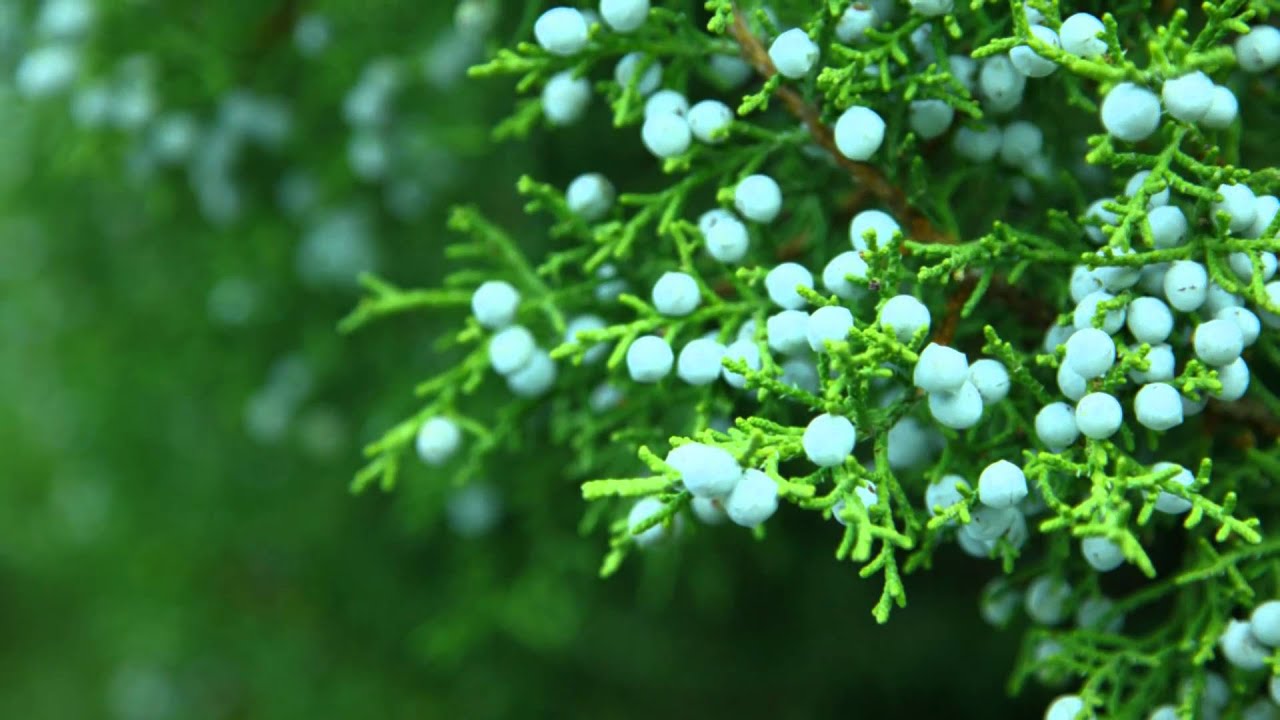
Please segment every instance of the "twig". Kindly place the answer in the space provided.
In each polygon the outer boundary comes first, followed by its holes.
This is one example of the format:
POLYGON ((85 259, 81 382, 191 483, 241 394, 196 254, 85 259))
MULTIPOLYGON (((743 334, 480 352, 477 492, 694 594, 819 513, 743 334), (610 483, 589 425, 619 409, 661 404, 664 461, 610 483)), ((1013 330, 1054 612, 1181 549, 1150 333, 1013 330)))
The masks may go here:
MULTIPOLYGON (((822 122, 819 109, 807 102, 795 89, 784 85, 779 87, 776 93, 791 114, 803 123, 816 143, 831 155, 839 165, 851 175, 859 187, 867 189, 897 217, 905 221, 910 237, 923 242, 952 244, 957 241, 954 237, 937 229, 924 215, 910 204, 902 190, 895 186, 874 165, 850 160, 838 151, 831 128, 822 122)), ((734 21, 730 28, 730 33, 741 47, 744 59, 767 81, 777 74, 777 70, 760 40, 750 32, 741 9, 734 5, 734 21)))

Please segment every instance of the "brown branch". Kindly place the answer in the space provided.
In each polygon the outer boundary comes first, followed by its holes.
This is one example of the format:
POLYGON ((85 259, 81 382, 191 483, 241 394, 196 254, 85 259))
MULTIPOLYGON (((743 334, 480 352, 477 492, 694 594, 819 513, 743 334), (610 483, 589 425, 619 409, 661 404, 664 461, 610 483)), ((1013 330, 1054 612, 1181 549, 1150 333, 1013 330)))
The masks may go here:
MULTIPOLYGON (((911 205, 903 191, 888 180, 880 170, 870 164, 851 160, 839 152, 831 128, 822 122, 819 109, 808 103, 793 87, 780 86, 775 93, 789 112, 803 123, 816 143, 831 155, 839 166, 848 172, 860 188, 865 188, 887 207, 894 216, 903 220, 910 237, 923 242, 952 244, 957 241, 954 237, 937 229, 925 215, 911 205)), ((729 31, 741 48, 745 60, 767 81, 777 75, 777 70, 762 43, 748 28, 742 11, 734 5, 734 21, 729 31)))

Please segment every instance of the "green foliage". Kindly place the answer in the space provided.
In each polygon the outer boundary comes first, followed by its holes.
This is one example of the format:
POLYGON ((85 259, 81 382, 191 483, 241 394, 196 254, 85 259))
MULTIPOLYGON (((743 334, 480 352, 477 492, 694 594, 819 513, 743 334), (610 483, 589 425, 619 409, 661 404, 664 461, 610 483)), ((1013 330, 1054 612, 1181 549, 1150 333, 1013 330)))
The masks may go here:
MULTIPOLYGON (((716 95, 738 110, 722 144, 699 144, 643 173, 622 164, 579 167, 611 176, 624 190, 606 218, 592 224, 575 215, 557 185, 524 177, 516 184, 529 212, 547 217, 550 248, 539 258, 470 207, 454 211, 450 227, 468 237, 446 252, 462 264, 438 291, 402 290, 376 279, 346 328, 391 312, 453 308, 483 279, 506 279, 523 294, 518 316, 560 364, 554 392, 543 399, 474 399, 494 377, 486 369, 487 334, 471 319, 446 340, 459 363, 419 386, 420 409, 366 449, 370 461, 355 484, 393 483, 422 421, 437 414, 460 419, 473 435, 454 468, 458 477, 490 473, 529 445, 551 441, 568 450, 567 473, 590 503, 580 530, 610 535, 600 575, 613 576, 638 548, 635 536, 661 524, 671 535, 694 517, 680 473, 661 457, 667 449, 695 441, 723 449, 776 482, 779 498, 822 524, 838 511, 844 526, 834 554, 883 584, 871 613, 881 624, 906 605, 912 576, 943 563, 942 549, 981 504, 968 487, 957 505, 927 509, 919 499, 930 482, 957 473, 973 486, 983 467, 999 458, 1021 464, 1038 503, 1030 540, 1001 539, 990 550, 1014 589, 1039 576, 1070 579, 1070 604, 1121 592, 1103 620, 1137 614, 1132 632, 1038 628, 1029 632, 1011 684, 1016 692, 1030 676, 1070 678, 1089 707, 1109 717, 1139 717, 1191 683, 1180 712, 1191 717, 1225 623, 1276 590, 1275 541, 1263 533, 1275 510, 1264 469, 1276 469, 1276 335, 1267 328, 1247 357, 1254 381, 1244 400, 1210 406, 1168 434, 1149 431, 1130 419, 1114 436, 1050 450, 1033 437, 1035 413, 1057 397, 1052 377, 1064 359, 1063 347, 1041 347, 1046 325, 1070 324, 1072 267, 1150 270, 1180 259, 1201 262, 1215 284, 1261 314, 1280 314, 1263 274, 1264 254, 1280 252, 1279 218, 1255 238, 1236 237, 1215 205, 1223 182, 1247 185, 1260 195, 1275 193, 1274 79, 1237 73, 1230 41, 1273 12, 1272 3, 1229 0, 1193 10, 1140 1, 1118 4, 1102 15, 1105 56, 1078 58, 1031 35, 1026 5, 1053 27, 1081 7, 1066 2, 971 2, 934 21, 902 8, 849 46, 835 39, 835 24, 850 2, 756 4, 709 0, 702 11, 688 3, 657 3, 643 29, 623 36, 593 24, 585 50, 566 59, 521 41, 472 69, 473 77, 512 76, 518 94, 535 94, 552 74, 566 70, 594 81, 613 118, 565 130, 584 142, 635 137, 644 115, 637 82, 621 88, 607 71, 625 53, 640 52, 662 68, 663 85, 698 98, 716 95), (843 226, 853 210, 884 207, 903 224, 893 238, 870 238, 860 301, 801 289, 811 307, 840 303, 855 313, 855 328, 815 357, 817 392, 790 384, 766 336, 766 318, 774 311, 761 286, 768 268, 784 259, 819 268, 848 245, 843 226), (1016 115, 1044 133, 1043 154, 1022 170, 965 162, 911 130, 909 102, 938 99, 953 107, 960 127, 979 128, 1003 121, 954 67, 955 57, 994 58, 1022 45, 1059 66, 1051 77, 1031 81, 1016 115), (1014 389, 970 430, 941 430, 942 449, 917 468, 892 461, 893 432, 904 420, 931 425, 924 395, 910 388, 910 369, 929 340, 994 357, 1008 369, 1014 389), (1211 75, 1241 98, 1241 121, 1222 131, 1169 119, 1144 143, 1121 142, 1100 131, 1100 99, 1121 80, 1153 87, 1195 69, 1211 75), (745 378, 744 392, 667 380, 652 386, 629 381, 624 361, 631 342, 658 333, 675 349, 694 337, 747 338, 760 350, 759 367, 727 358, 724 368, 745 378), (740 268, 728 267, 704 255, 695 214, 715 203, 731 207, 736 181, 758 171, 779 179, 787 202, 777 222, 751 226, 752 252, 740 268), (858 455, 837 468, 815 470, 805 459, 800 436, 819 411, 846 416, 858 427, 858 455), (837 153, 831 130, 841 110, 854 104, 874 108, 887 122, 885 141, 873 161, 855 163, 837 153), (823 50, 819 69, 797 82, 776 75, 763 40, 784 26, 802 26, 823 50), (668 269, 691 274, 700 289, 700 307, 682 318, 664 317, 643 297, 655 279, 668 269), (876 320, 884 301, 902 292, 915 295, 934 311, 935 325, 904 343, 876 320), (1107 537, 1146 579, 1116 588, 1081 561, 1077 539, 1107 537), (1187 242, 1157 248, 1146 216, 1151 198, 1169 189, 1192 224, 1187 242), (709 56, 742 54, 758 77, 744 90, 728 89, 709 56), (634 525, 624 517, 632 498, 658 497, 663 510, 634 525), (1180 521, 1153 512, 1160 493, 1187 500, 1192 508, 1180 521), (566 321, 585 312, 602 315, 606 326, 565 338, 566 321), (593 408, 592 393, 604 383, 621 390, 624 400, 593 408), (1157 459, 1195 469, 1196 482, 1184 487, 1157 459), (1150 172, 1131 198, 1114 190, 1136 171, 1150 172), (1099 195, 1115 218, 1102 223, 1085 209, 1099 195), (588 350, 602 343, 613 348, 603 364, 584 363, 588 350), (1234 252, 1253 269, 1247 281, 1229 266, 1234 252), (1088 244, 1087 231, 1101 232, 1101 251, 1088 244)), ((1130 371, 1147 369, 1150 345, 1119 340, 1117 362, 1088 389, 1131 398, 1130 371)), ((1192 404, 1224 390, 1216 370, 1193 358, 1170 383, 1192 404)), ((525 99, 495 133, 501 139, 530 137, 539 130, 539 100, 525 99)), ((1259 674, 1232 670, 1233 709, 1240 710, 1265 691, 1259 674)), ((1097 306, 1095 327, 1139 293, 1127 289, 1097 306)), ((785 544, 784 534, 755 528, 756 539, 785 544)))

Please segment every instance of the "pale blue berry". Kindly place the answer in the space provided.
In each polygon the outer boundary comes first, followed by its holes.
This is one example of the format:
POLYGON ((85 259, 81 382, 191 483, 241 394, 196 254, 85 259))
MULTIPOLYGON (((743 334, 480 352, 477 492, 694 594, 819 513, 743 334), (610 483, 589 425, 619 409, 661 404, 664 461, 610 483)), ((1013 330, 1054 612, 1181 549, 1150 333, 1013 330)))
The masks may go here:
POLYGON ((697 308, 701 300, 701 294, 696 280, 685 272, 665 272, 654 285, 652 292, 652 299, 654 307, 660 314, 671 317, 681 317, 689 315, 697 308))
POLYGON ((969 369, 969 381, 975 386, 983 400, 984 405, 991 405, 1006 399, 1011 386, 1010 377, 1006 368, 1000 361, 989 358, 984 358, 973 363, 969 369))
POLYGON ((806 332, 806 336, 810 349, 819 353, 826 352, 826 342, 831 341, 835 342, 846 340, 854 324, 854 319, 852 314, 848 309, 841 306, 824 306, 810 314, 806 332))
POLYGON ((1087 391, 1087 380, 1074 371, 1069 364, 1063 362, 1059 366, 1056 378, 1060 391, 1071 401, 1077 401, 1084 396, 1087 391))
MULTIPOLYGON (((1035 78, 1045 77, 1056 71, 1057 65, 1054 61, 1040 55, 1028 45, 1020 45, 1013 48, 1009 54, 1010 60, 1019 73, 1028 77, 1035 78)), ((1038 40, 1054 48, 1060 48, 1060 40, 1058 34, 1051 29, 1042 25, 1030 25, 1030 32, 1038 40)))
POLYGON ((978 485, 979 500, 989 508, 1011 508, 1028 496, 1028 488, 1025 476, 1021 468, 1006 460, 999 460, 987 466, 980 475, 978 485))
POLYGON ((1212 209, 1215 215, 1219 213, 1227 213, 1229 220, 1228 230, 1235 234, 1245 233, 1251 229, 1257 216, 1257 198, 1251 189, 1247 186, 1239 184, 1224 184, 1217 186, 1217 192, 1223 199, 1212 204, 1212 209))
MULTIPOLYGON (((1088 295, 1079 302, 1073 313, 1073 321, 1077 331, 1095 327, 1095 320, 1099 312, 1098 306, 1102 303, 1111 301, 1115 299, 1113 295, 1105 291, 1097 291, 1088 295)), ((1101 330, 1109 335, 1115 334, 1124 326, 1126 318, 1126 311, 1125 306, 1106 311, 1102 316, 1101 330)))
POLYGON ((1066 606, 1071 594, 1071 587, 1061 578, 1046 575, 1036 578, 1029 584, 1025 598, 1025 609, 1032 620, 1040 624, 1051 626, 1059 623, 1066 618, 1066 606))
POLYGON ((857 251, 845 251, 832 259, 825 267, 822 274, 823 285, 828 291, 845 300, 857 300, 865 296, 868 290, 866 286, 850 281, 850 277, 862 279, 866 278, 868 266, 857 251))
POLYGON ((514 395, 524 398, 534 398, 544 395, 554 384, 557 374, 555 362, 545 350, 536 349, 524 366, 506 376, 507 387, 514 395))
POLYGON ((578 53, 586 46, 588 39, 588 26, 581 12, 575 9, 566 7, 554 7, 542 13, 534 23, 534 35, 538 44, 549 53, 560 56, 569 56, 578 53))
POLYGON ((869 239, 874 241, 878 247, 882 247, 892 241, 894 234, 900 231, 900 225, 887 213, 877 210, 864 210, 854 216, 850 224, 850 239, 854 250, 864 251, 869 249, 869 239))
POLYGON ((650 96, 645 102, 643 115, 646 119, 657 114, 673 114, 685 117, 689 110, 689 104, 687 98, 680 92, 669 89, 662 89, 650 96))
POLYGON ((647 521, 656 516, 664 510, 665 506, 661 501, 653 497, 646 497, 637 501, 628 514, 627 521, 628 529, 633 533, 632 538, 639 547, 647 547, 655 545, 666 537, 668 532, 664 523, 659 523, 635 535, 635 530, 647 521))
POLYGON ((1163 301, 1152 297, 1137 297, 1129 303, 1126 313, 1126 323, 1131 334, 1137 342, 1155 345, 1164 342, 1172 332, 1174 320, 1172 313, 1163 301))
POLYGON ((813 278, 811 273, 802 265, 792 262, 786 262, 775 267, 766 275, 765 282, 766 291, 771 301, 783 309, 802 309, 808 302, 795 289, 800 286, 813 289, 813 278))
POLYGON ((1044 445, 1052 452, 1060 452, 1074 444, 1079 437, 1080 433, 1075 420, 1075 411, 1071 406, 1063 402, 1054 402, 1044 407, 1037 413, 1034 423, 1037 436, 1044 445))
POLYGON ((1077 426, 1086 437, 1094 439, 1106 439, 1118 431, 1123 422, 1123 410, 1118 400, 1113 396, 1104 392, 1094 392, 1085 395, 1077 403, 1075 416, 1077 426))
POLYGON ((767 342, 771 350, 786 355, 792 355, 805 351, 809 348, 807 339, 809 316, 807 312, 800 310, 785 310, 768 318, 766 325, 767 342))
POLYGON ((1216 319, 1228 320, 1234 323, 1241 332, 1242 342, 1245 347, 1253 345, 1259 337, 1261 330, 1261 322, 1256 314, 1245 308, 1238 306, 1222 307, 1215 315, 1216 319))
POLYGON ((1114 87, 1108 92, 1101 105, 1101 120, 1106 131, 1116 139, 1128 142, 1139 142, 1150 136, 1159 126, 1161 114, 1160 100, 1152 91, 1129 82, 1122 82, 1114 87))
POLYGON ((1228 402, 1233 402, 1242 398, 1248 389, 1250 381, 1250 371, 1244 358, 1238 358, 1229 364, 1216 368, 1219 380, 1223 388, 1213 394, 1215 398, 1228 402))
POLYGON ((1149 429, 1162 432, 1182 424, 1183 420, 1183 410, 1180 393, 1171 385, 1164 383, 1151 383, 1142 387, 1134 397, 1134 410, 1138 422, 1149 429))
POLYGON ((691 142, 691 135, 688 124, 683 117, 669 113, 653 115, 644 121, 641 131, 642 141, 645 147, 656 157, 662 159, 674 157, 687 151, 691 142))
POLYGON ((1074 14, 1064 20, 1059 30, 1059 36, 1062 47, 1066 52, 1085 58, 1093 58, 1100 57, 1106 53, 1107 49, 1106 43, 1099 36, 1105 32, 1105 26, 1097 17, 1091 14, 1082 12, 1074 14))
POLYGON ((573 212, 589 223, 595 222, 605 217, 614 204, 616 192, 609 180, 599 173, 589 173, 578 176, 571 182, 566 191, 566 203, 573 212))
POLYGON ((622 56, 614 69, 614 79, 616 83, 624 88, 629 87, 634 81, 638 93, 644 98, 658 90, 662 79, 662 66, 660 62, 639 51, 634 51, 622 56), (647 62, 646 68, 642 73, 640 67, 647 62))
POLYGON ((731 521, 740 526, 749 528, 754 527, 766 521, 778 510, 778 486, 768 475, 758 469, 748 469, 744 473, 723 504, 724 510, 731 521))
MULTIPOLYGON (((738 340, 728 346, 725 352, 725 359, 744 362, 751 371, 759 371, 761 367, 761 358, 759 348, 753 340, 738 340)), ((723 366, 722 375, 725 381, 732 387, 739 389, 746 388, 746 377, 723 366)))
POLYGON ((701 142, 712 144, 718 144, 724 141, 722 133, 733 121, 733 111, 724 103, 717 100, 704 100, 695 104, 687 113, 687 121, 693 136, 701 142))
POLYGON ((935 420, 944 426, 952 429, 961 430, 974 426, 981 418, 984 406, 981 396, 972 383, 966 380, 958 389, 952 392, 935 392, 929 394, 927 403, 930 413, 935 420))
POLYGON ((455 456, 462 442, 462 433, 457 423, 448 418, 436 416, 426 420, 419 429, 415 439, 415 449, 421 461, 430 466, 439 466, 444 464, 455 456))
POLYGON ((1207 296, 1208 275, 1203 265, 1193 261, 1180 260, 1172 263, 1165 275, 1164 292, 1170 306, 1182 312, 1194 312, 1204 303, 1207 296))
POLYGON ((674 363, 674 353, 670 345, 664 338, 654 335, 647 335, 638 338, 627 348, 626 363, 631 380, 641 383, 656 383, 670 373, 674 363))
POLYGON ((1244 348, 1243 335, 1239 326, 1230 320, 1222 319, 1215 319, 1200 324, 1196 327, 1193 337, 1193 344, 1197 357, 1208 365, 1216 367, 1232 363, 1239 357, 1244 348))
POLYGON ((771 223, 781 211, 782 195, 777 182, 767 175, 754 174, 741 179, 734 190, 734 204, 740 214, 749 220, 760 223, 771 223))
POLYGON ((1214 83, 1204 72, 1198 70, 1163 82, 1161 92, 1165 108, 1174 118, 1191 123, 1199 122, 1208 112, 1212 102, 1214 83))
POLYGON ((920 353, 913 372, 913 384, 928 393, 957 391, 968 379, 969 363, 965 354, 953 348, 930 342, 920 353))
POLYGON ((1271 647, 1280 647, 1280 600, 1270 600, 1260 604, 1255 608, 1250 617, 1250 628, 1254 637, 1262 643, 1271 647))
POLYGON ((915 297, 908 295, 897 295, 885 302, 879 312, 879 322, 882 327, 892 331, 900 342, 908 344, 920 330, 927 332, 931 324, 931 317, 928 308, 915 297))
POLYGON ((713 382, 720 377, 723 359, 726 349, 724 345, 710 338, 700 338, 691 341, 684 346, 679 355, 677 366, 677 374, 680 379, 691 385, 705 385, 713 382))
POLYGON ((1220 130, 1230 127, 1235 121, 1238 115, 1239 107, 1238 100, 1232 91, 1224 86, 1219 85, 1214 88, 1212 101, 1208 112, 1200 121, 1201 125, 1207 128, 1220 130))
POLYGON ((649 0, 600 0, 600 15, 606 25, 616 32, 623 33, 629 33, 638 29, 644 24, 649 12, 649 0))
POLYGON ((1267 25, 1259 25, 1251 28, 1249 32, 1237 38, 1235 42, 1235 52, 1237 63, 1242 70, 1251 73, 1260 73, 1275 67, 1280 61, 1280 29, 1267 25))
POLYGON ((964 497, 956 487, 962 483, 968 485, 962 476, 954 474, 947 474, 927 486, 925 493, 925 502, 927 511, 932 518, 938 511, 963 502, 964 497))
POLYGON ((1247 621, 1230 620, 1219 641, 1224 658, 1232 665, 1246 671, 1256 671, 1265 667, 1265 662, 1271 651, 1256 639, 1250 630, 1250 625, 1247 621))
POLYGON ((990 124, 986 129, 977 129, 967 126, 961 126, 956 132, 953 139, 953 148, 958 155, 972 162, 983 163, 991 161, 999 152, 1002 146, 1002 132, 1000 128, 990 124))
POLYGON ((790 79, 802 78, 808 74, 818 60, 820 53, 818 45, 814 43, 802 29, 794 28, 784 32, 775 39, 768 50, 768 54, 779 74, 790 79))
POLYGON ((807 458, 814 464, 820 467, 835 467, 841 465, 852 455, 856 442, 856 427, 847 417, 829 414, 823 414, 814 418, 806 428, 802 437, 802 446, 807 458))
POLYGON ((834 130, 834 138, 838 151, 848 159, 861 162, 870 159, 883 143, 886 125, 880 115, 868 107, 853 106, 844 111, 837 121, 834 130))
POLYGON ((1086 327, 1077 331, 1066 342, 1065 362, 1077 374, 1087 380, 1100 377, 1113 367, 1116 357, 1116 346, 1110 335, 1100 329, 1092 327, 1086 327))
POLYGON ((500 375, 508 375, 525 366, 532 357, 536 348, 536 343, 530 331, 520 325, 513 325, 505 328, 494 335, 490 340, 488 348, 488 355, 491 367, 500 375))
POLYGON ((728 495, 736 486, 742 477, 743 471, 734 456, 722 448, 695 442, 691 442, 677 447, 668 452, 664 462, 677 471, 681 481, 689 492, 697 497, 722 498, 728 495))
POLYGON ((1149 352, 1143 357, 1149 365, 1147 370, 1132 369, 1129 377, 1136 383, 1143 384, 1158 382, 1167 382, 1173 379, 1175 374, 1175 357, 1170 345, 1163 343, 1149 347, 1149 352))
POLYGON ((492 330, 499 330, 513 323, 521 298, 519 292, 508 282, 497 280, 482 282, 472 295, 471 302, 472 315, 482 327, 492 330))

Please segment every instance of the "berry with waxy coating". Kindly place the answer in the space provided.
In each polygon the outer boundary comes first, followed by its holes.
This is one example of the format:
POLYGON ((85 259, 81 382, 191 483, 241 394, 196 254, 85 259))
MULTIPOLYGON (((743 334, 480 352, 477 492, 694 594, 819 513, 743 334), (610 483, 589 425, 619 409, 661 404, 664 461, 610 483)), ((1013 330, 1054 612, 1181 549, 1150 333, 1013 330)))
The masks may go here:
POLYGON ((979 500, 985 505, 992 508, 1010 508, 1028 496, 1028 489, 1026 478, 1021 468, 1006 460, 999 460, 986 467, 979 477, 978 488, 979 500))
POLYGON ((677 374, 680 379, 691 385, 705 385, 713 382, 721 376, 722 362, 726 349, 724 345, 710 338, 700 338, 691 341, 682 348, 677 361, 677 374))
POLYGON ((853 248, 858 251, 866 251, 869 247, 868 237, 873 239, 878 247, 882 247, 891 241, 895 233, 900 230, 899 224, 887 213, 877 210, 864 210, 854 216, 850 224, 850 238, 853 248))
POLYGON ((781 209, 782 201, 782 194, 777 182, 767 175, 755 174, 743 178, 734 189, 734 204, 740 214, 749 220, 760 223, 770 223, 776 218, 781 209))
POLYGON ((1238 620, 1231 620, 1222 634, 1219 641, 1224 658, 1232 665, 1246 671, 1253 671, 1262 669, 1265 665, 1266 658, 1270 655, 1269 649, 1261 643, 1252 635, 1249 622, 1238 620))
POLYGON ((520 293, 509 283, 498 280, 484 281, 474 292, 471 299, 472 314, 481 326, 493 330, 499 330, 513 323, 521 298, 520 293))
MULTIPOLYGON (((744 362, 750 370, 757 371, 761 369, 761 360, 760 351, 754 340, 748 339, 740 339, 726 347, 724 359, 744 362)), ((722 367, 721 373, 726 383, 735 388, 741 389, 746 387, 746 380, 745 376, 731 370, 727 367, 722 367)))
POLYGON ((491 367, 501 375, 508 375, 523 367, 531 358, 536 348, 536 342, 531 332, 523 326, 513 325, 501 330, 489 340, 488 355, 491 367))
POLYGON ((640 28, 647 18, 649 11, 649 0, 600 0, 600 17, 614 31, 622 33, 630 33, 640 28))
POLYGON ((848 279, 849 278, 866 278, 868 266, 857 251, 845 251, 834 257, 825 267, 822 274, 822 281, 824 286, 828 291, 845 300, 858 300, 867 293, 867 288, 848 279))
MULTIPOLYGON (((1019 45, 1010 50, 1009 57, 1014 67, 1022 74, 1028 77, 1037 78, 1045 77, 1057 71, 1057 65, 1054 61, 1040 55, 1030 45, 1019 45)), ((1036 24, 1030 26, 1030 32, 1039 41, 1055 49, 1061 46, 1059 35, 1050 28, 1036 24)))
POLYGON ((1004 364, 997 360, 983 357, 969 366, 969 381, 975 386, 982 398, 984 405, 990 405, 1000 402, 1006 398, 1009 392, 1011 385, 1010 377, 1004 364))
POLYGON ((807 458, 818 467, 835 467, 844 463, 851 455, 856 443, 856 428, 847 417, 829 414, 824 414, 816 417, 808 424, 802 437, 802 445, 807 458))
POLYGON ((927 403, 931 416, 939 423, 952 429, 961 430, 974 426, 981 418, 984 406, 981 396, 971 382, 966 379, 957 390, 950 392, 935 392, 929 394, 927 403))
POLYGON ((637 501, 628 514, 627 523, 629 530, 633 533, 632 538, 639 547, 648 547, 656 544, 667 537, 668 531, 666 526, 661 522, 638 533, 634 532, 644 523, 662 512, 665 506, 659 499, 652 497, 646 497, 637 501))
POLYGON ((804 78, 810 71, 820 56, 820 49, 802 29, 794 28, 784 32, 775 39, 768 50, 768 54, 779 74, 790 79, 804 78))
POLYGON ((1074 444, 1079 437, 1080 432, 1076 424, 1074 408, 1063 402, 1054 402, 1042 408, 1037 414, 1034 423, 1037 436, 1051 451, 1058 452, 1074 444))
POLYGON ((701 294, 697 282, 691 275, 681 272, 665 272, 654 285, 652 293, 653 306, 660 314, 671 317, 681 317, 689 315, 697 308, 701 300, 701 294))
POLYGON ((931 317, 928 308, 916 298, 910 295, 898 295, 889 299, 881 308, 879 312, 879 321, 882 326, 893 331, 900 342, 908 343, 921 328, 927 332, 931 323, 931 317))
POLYGON ((1183 408, 1181 395, 1174 386, 1164 383, 1151 383, 1142 387, 1134 397, 1134 410, 1138 422, 1147 428, 1158 431, 1166 431, 1183 423, 1183 408))
POLYGON ((1174 321, 1172 313, 1164 302, 1156 297, 1137 297, 1129 303, 1126 312, 1126 323, 1131 335, 1139 342, 1154 345, 1164 342, 1172 332, 1174 321))
POLYGON ((428 419, 423 423, 415 437, 415 449, 420 459, 426 464, 432 466, 443 465, 455 456, 462 442, 462 433, 457 423, 448 418, 436 416, 428 419))
POLYGON ((1169 114, 1177 119, 1192 123, 1200 121, 1209 111, 1213 97, 1214 82, 1200 70, 1182 76, 1164 81, 1161 92, 1165 107, 1169 114))
POLYGON ((938 393, 953 392, 959 389, 968 379, 970 367, 965 354, 952 348, 935 343, 931 343, 921 351, 913 372, 913 384, 928 393, 938 393))
POLYGON ((1128 142, 1139 142, 1150 136, 1159 125, 1161 114, 1160 99, 1148 89, 1128 82, 1121 82, 1108 92, 1101 105, 1101 120, 1106 131, 1115 138, 1128 142))
POLYGON ((1075 373, 1088 380, 1102 376, 1114 365, 1116 354, 1115 344, 1110 335, 1098 328, 1087 327, 1077 331, 1067 340, 1065 361, 1075 373))
POLYGON ((1215 319, 1200 324, 1196 327, 1193 337, 1193 343, 1196 355, 1202 361, 1208 365, 1216 367, 1230 364, 1239 358, 1244 346, 1243 334, 1237 324, 1227 319, 1215 319))
POLYGON ((686 489, 696 497, 721 498, 731 493, 742 477, 743 470, 731 453, 721 448, 696 442, 691 442, 674 448, 668 452, 664 462, 676 470, 686 489))
POLYGON ((1165 275, 1164 292, 1170 306, 1182 312, 1191 312, 1196 310, 1206 301, 1208 285, 1208 274, 1203 265, 1193 261, 1181 260, 1172 263, 1165 275))
POLYGON ((612 183, 600 173, 589 173, 578 176, 571 182, 566 191, 566 202, 571 210, 588 222, 595 222, 606 216, 614 203, 616 194, 612 183))
POLYGON ((813 278, 808 269, 798 263, 786 262, 776 266, 766 275, 765 282, 766 291, 771 301, 784 309, 798 310, 804 307, 808 302, 795 290, 799 285, 812 289, 813 285, 813 278))
POLYGON ((848 159, 858 161, 868 161, 881 146, 884 140, 886 125, 880 115, 870 108, 859 106, 852 106, 844 111, 835 124, 834 137, 838 151, 848 159))
POLYGON ((687 120, 673 113, 660 113, 647 118, 642 125, 641 134, 644 146, 655 156, 661 159, 674 157, 687 151, 691 142, 691 134, 687 120))
POLYGON ((723 504, 724 510, 731 521, 738 525, 749 528, 754 527, 766 521, 778 510, 778 488, 776 483, 762 471, 753 468, 746 470, 723 504))
POLYGON ((664 338, 654 335, 648 335, 637 338, 628 348, 626 354, 626 363, 630 377, 636 382, 645 383, 655 383, 668 375, 674 363, 674 353, 670 345, 664 338))
POLYGON ((688 111, 686 116, 692 135, 701 142, 712 144, 719 144, 725 139, 719 134, 732 123, 734 115, 729 106, 717 100, 703 100, 693 105, 688 111))
POLYGON ((1119 402, 1114 396, 1104 392, 1094 392, 1085 395, 1077 403, 1075 415, 1077 426, 1085 436, 1094 439, 1106 439, 1118 431, 1123 421, 1123 410, 1119 402))
POLYGON ((1106 53, 1107 47, 1100 35, 1105 32, 1105 27, 1101 20, 1091 14, 1082 12, 1073 14, 1064 20, 1059 30, 1060 43, 1065 51, 1078 56, 1088 58, 1100 57, 1106 53))
POLYGON ((560 56, 569 56, 578 53, 586 46, 588 39, 588 26, 581 12, 570 7, 554 7, 542 13, 535 22, 533 31, 536 41, 549 53, 560 56))
POLYGON ((826 352, 826 341, 841 341, 846 339, 854 325, 854 319, 852 313, 846 308, 842 306, 824 306, 810 314, 806 332, 806 336, 811 350, 817 353, 826 352))
POLYGON ((1249 32, 1237 38, 1235 42, 1236 59, 1240 68, 1250 73, 1260 73, 1273 68, 1280 63, 1280 30, 1267 24, 1252 27, 1249 32))

